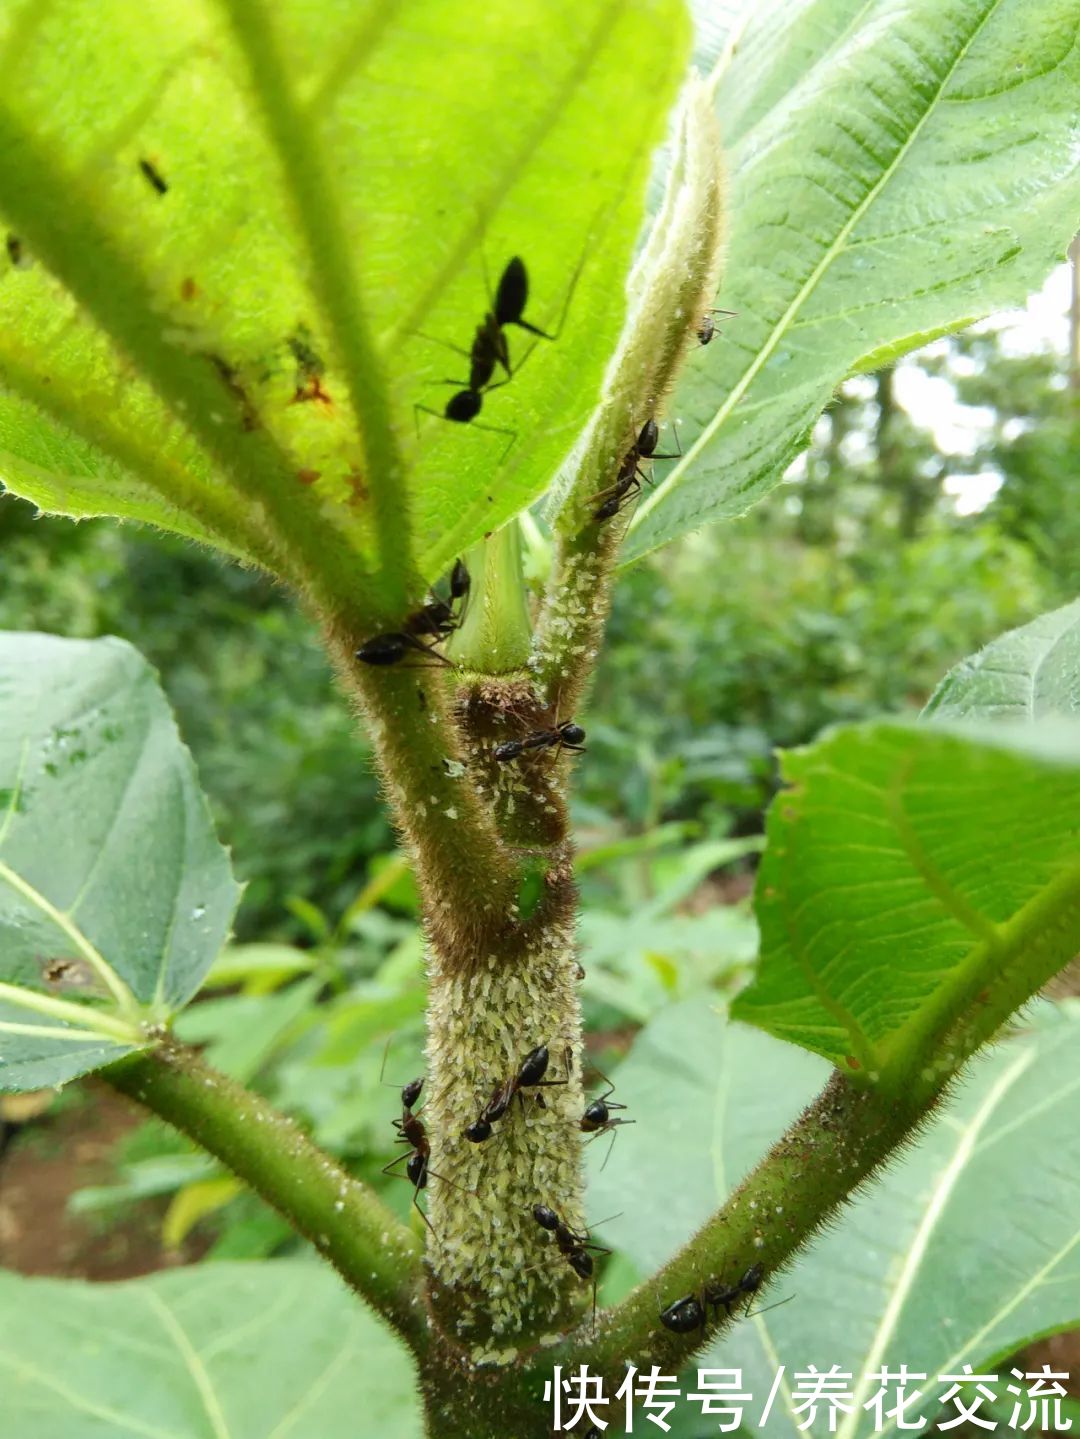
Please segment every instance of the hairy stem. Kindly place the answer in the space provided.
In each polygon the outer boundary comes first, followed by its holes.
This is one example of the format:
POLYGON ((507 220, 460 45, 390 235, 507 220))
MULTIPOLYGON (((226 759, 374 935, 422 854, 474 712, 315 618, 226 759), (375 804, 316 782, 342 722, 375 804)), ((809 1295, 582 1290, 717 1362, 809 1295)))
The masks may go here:
POLYGON ((418 1241, 362 1182, 356 1180, 305 1136, 298 1126, 260 1098, 207 1064, 195 1051, 168 1037, 151 1049, 125 1058, 103 1070, 104 1077, 115 1087, 176 1127, 223 1163, 314 1244, 340 1275, 420 1353, 426 1342, 426 1316, 420 1292, 421 1268, 418 1241))
MULTIPOLYGON (((630 310, 619 344, 608 370, 600 405, 570 462, 555 512, 556 545, 550 577, 539 619, 531 664, 546 697, 568 717, 580 703, 593 668, 609 606, 612 573, 638 479, 632 479, 615 515, 597 515, 629 461, 644 424, 658 418, 718 282, 723 239, 723 192, 717 157, 720 149, 713 112, 704 85, 688 87, 666 196, 645 248, 629 280, 630 310)), ((646 476, 650 460, 642 456, 639 467, 646 476)))
POLYGON ((857 1087, 837 1071, 821 1093, 728 1200, 676 1256, 603 1319, 598 1340, 590 1343, 571 1342, 549 1356, 549 1362, 574 1365, 586 1361, 617 1384, 625 1372, 625 1360, 645 1368, 654 1363, 673 1373, 731 1322, 722 1307, 707 1326, 685 1334, 674 1333, 659 1321, 660 1312, 685 1295, 701 1295, 703 1287, 730 1288, 753 1266, 761 1266, 763 1285, 787 1264, 868 1178, 915 1134, 941 1096, 941 1089, 925 1099, 890 1098, 863 1086, 857 1087))

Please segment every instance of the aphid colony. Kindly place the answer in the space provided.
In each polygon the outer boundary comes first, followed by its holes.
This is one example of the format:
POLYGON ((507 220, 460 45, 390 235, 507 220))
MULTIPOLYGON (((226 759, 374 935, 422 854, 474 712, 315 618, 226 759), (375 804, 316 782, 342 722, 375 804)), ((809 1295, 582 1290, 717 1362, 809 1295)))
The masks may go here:
MULTIPOLYGON (((542 1089, 566 1085, 571 1078, 572 1052, 567 1048, 564 1058, 566 1073, 562 1078, 548 1078, 550 1057, 547 1045, 539 1045, 525 1055, 511 1074, 496 1084, 474 1120, 462 1133, 472 1144, 485 1144, 492 1136, 495 1126, 511 1112, 515 1099, 523 1110, 529 1100, 543 1107, 542 1089)), ((721 1307, 729 1318, 744 1300, 747 1312, 764 1279, 763 1266, 754 1264, 733 1284, 707 1280, 698 1291, 678 1298, 659 1313, 660 1323, 676 1334, 688 1334, 705 1327, 710 1317, 717 1320, 721 1307)), ((404 1159, 407 1177, 413 1188, 413 1203, 430 1230, 430 1222, 419 1205, 419 1194, 432 1176, 460 1188, 429 1168, 430 1145, 423 1121, 413 1111, 425 1083, 422 1076, 407 1083, 401 1090, 402 1117, 393 1121, 398 1134, 397 1143, 406 1145, 409 1152, 388 1163, 383 1172, 392 1174, 404 1159)), ((537 1224, 553 1236, 556 1249, 576 1275, 592 1283, 594 1321, 596 1308, 595 1259, 610 1254, 611 1250, 592 1241, 588 1230, 576 1232, 548 1204, 536 1203, 531 1212, 537 1224)), ((610 1099, 615 1087, 601 1074, 607 1087, 603 1094, 589 1102, 577 1123, 581 1131, 594 1137, 609 1132, 614 1143, 616 1127, 635 1122, 612 1115, 626 1107, 610 1099)))

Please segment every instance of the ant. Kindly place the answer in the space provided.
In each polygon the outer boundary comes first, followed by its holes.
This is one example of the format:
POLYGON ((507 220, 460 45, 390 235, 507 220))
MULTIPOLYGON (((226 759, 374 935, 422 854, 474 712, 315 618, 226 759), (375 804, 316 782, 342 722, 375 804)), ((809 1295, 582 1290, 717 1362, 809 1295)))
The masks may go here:
POLYGON ((589 1231, 579 1234, 569 1228, 550 1207, 536 1203, 532 1212, 537 1224, 554 1235, 559 1252, 565 1257, 573 1270, 580 1278, 592 1281, 593 1297, 593 1320, 595 1325, 596 1305, 596 1278, 594 1268, 594 1256, 603 1257, 613 1252, 608 1248, 590 1241, 589 1231))
POLYGON ((493 758, 500 763, 511 761, 521 756, 524 752, 544 748, 554 748, 557 754, 564 749, 584 753, 585 730, 569 720, 559 724, 553 729, 540 729, 522 739, 504 741, 493 749, 493 758))
POLYGON ((718 315, 733 319, 738 312, 717 308, 711 308, 705 312, 701 319, 696 332, 700 346, 707 346, 715 336, 717 329, 713 316, 718 315))
POLYGON ((364 642, 355 652, 355 658, 366 664, 381 666, 389 666, 399 663, 410 650, 423 654, 439 664, 452 668, 451 662, 432 645, 425 644, 413 634, 404 631, 379 634, 364 642))
MULTIPOLYGON (((515 1095, 523 1099, 520 1092, 526 1088, 558 1087, 569 1083, 572 1056, 569 1047, 566 1052, 567 1077, 559 1080, 545 1079, 549 1061, 549 1052, 546 1045, 540 1045, 528 1053, 521 1062, 515 1074, 496 1087, 477 1120, 465 1129, 464 1136, 473 1143, 482 1143, 491 1137, 493 1124, 505 1115, 515 1095)), ((543 1096, 537 1095, 539 1101, 543 1096)))
POLYGON ((680 1298, 660 1313, 660 1322, 675 1333, 684 1334, 705 1326, 709 1306, 718 1311, 722 1305, 728 1317, 732 1315, 733 1306, 745 1297, 747 1301, 747 1315, 754 1295, 759 1291, 765 1273, 759 1264, 751 1265, 733 1286, 704 1284, 700 1296, 692 1294, 680 1298))
POLYGON ((405 1176, 413 1186, 413 1204, 429 1229, 434 1233, 429 1219, 419 1205, 419 1192, 427 1187, 429 1175, 448 1183, 453 1183, 429 1168, 430 1144, 423 1121, 412 1111, 418 1100, 424 1084, 424 1077, 420 1076, 403 1086, 401 1091, 402 1117, 392 1122, 399 1136, 395 1142, 409 1146, 409 1153, 398 1156, 382 1169, 382 1173, 404 1177, 393 1172, 404 1159, 406 1166, 405 1176))
POLYGON ((595 1137, 601 1134, 611 1132, 612 1138, 602 1169, 606 1167, 615 1138, 615 1131, 618 1126, 632 1124, 637 1121, 611 1117, 611 1110, 625 1110, 626 1106, 609 1099, 615 1087, 605 1075, 596 1070, 603 1082, 608 1085, 606 1092, 588 1104, 579 1122, 579 1130, 595 1137))
POLYGON ((140 158, 138 162, 139 168, 144 177, 159 196, 163 196, 167 193, 169 188, 168 184, 161 174, 149 159, 140 158))
POLYGON ((651 484, 648 476, 640 468, 640 460, 680 458, 678 454, 656 453, 656 446, 659 441, 659 429, 654 419, 650 418, 644 423, 635 441, 626 454, 620 466, 616 481, 608 490, 600 492, 606 497, 595 512, 595 519, 599 522, 609 519, 619 512, 627 496, 640 491, 642 479, 651 484))
POLYGON ((446 638, 461 625, 465 605, 471 585, 471 578, 463 561, 458 558, 451 572, 449 583, 450 598, 447 602, 438 596, 427 602, 414 614, 408 617, 404 626, 405 632, 411 635, 432 635, 439 639, 446 638), (454 604, 462 601, 462 611, 460 615, 454 616, 454 604))
POLYGON ((471 584, 470 575, 463 561, 459 558, 455 563, 449 580, 450 600, 446 601, 437 596, 405 619, 401 631, 379 634, 364 642, 355 652, 355 658, 366 664, 382 666, 397 664, 411 651, 425 655, 439 664, 452 668, 451 662, 434 647, 437 642, 449 636, 461 624, 461 614, 454 615, 454 605, 460 602, 463 610, 471 584), (432 636, 432 644, 424 643, 424 636, 432 636))
MULTIPOLYGON (((508 383, 513 375, 505 327, 511 324, 548 341, 557 341, 580 273, 583 256, 572 279, 557 329, 554 333, 546 331, 523 318, 528 298, 528 276, 524 260, 514 255, 507 264, 500 277, 491 306, 476 329, 470 350, 466 352, 470 367, 468 380, 448 379, 441 383, 463 386, 448 400, 441 413, 423 405, 414 405, 414 410, 434 415, 438 418, 464 424, 474 421, 481 411, 485 395, 508 383), (498 381, 493 379, 497 364, 505 371, 506 378, 498 381)), ((501 427, 486 425, 477 427, 509 435, 512 442, 518 432, 501 427)), ((530 353, 530 349, 517 367, 520 371, 530 353)))

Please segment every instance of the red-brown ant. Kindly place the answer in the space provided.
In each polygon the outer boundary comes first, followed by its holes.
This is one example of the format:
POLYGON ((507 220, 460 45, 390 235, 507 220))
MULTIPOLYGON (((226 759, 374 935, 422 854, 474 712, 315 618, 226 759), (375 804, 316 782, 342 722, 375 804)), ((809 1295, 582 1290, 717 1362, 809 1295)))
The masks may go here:
POLYGON ((566 1054, 567 1077, 559 1080, 544 1079, 550 1058, 547 1045, 540 1045, 528 1053, 521 1062, 515 1074, 497 1086, 475 1122, 465 1129, 464 1136, 474 1143, 482 1143, 491 1137, 493 1124, 505 1115, 515 1095, 522 1099, 521 1090, 563 1086, 569 1083, 572 1055, 568 1047, 566 1054))
POLYGON ((540 729, 521 739, 504 741, 493 749, 493 758, 501 764, 515 759, 525 752, 545 748, 554 748, 558 754, 563 748, 576 752, 584 752, 585 731, 579 725, 567 720, 552 729, 540 729))
POLYGON ((611 1253, 610 1249, 592 1242, 588 1232, 579 1234, 569 1228, 550 1207, 537 1203, 533 1208, 533 1216, 540 1226, 554 1235, 559 1252, 565 1257, 570 1266, 580 1278, 592 1281, 593 1297, 593 1318, 595 1324, 596 1302, 596 1278, 594 1268, 594 1256, 602 1257, 611 1253))
POLYGON ((395 1142, 409 1146, 409 1152, 398 1156, 383 1168, 382 1172, 398 1178, 406 1177, 413 1186, 413 1204, 429 1229, 434 1233, 429 1219, 419 1205, 419 1192, 427 1187, 429 1175, 435 1177, 457 1188, 461 1187, 429 1168, 430 1144, 423 1121, 412 1111, 419 1098, 424 1082, 423 1075, 404 1085, 401 1090, 402 1116, 392 1122, 399 1136, 395 1142), (393 1172, 404 1159, 406 1167, 405 1177, 393 1172))
POLYGON ((595 1137, 610 1131, 612 1138, 602 1169, 606 1167, 615 1138, 615 1131, 618 1126, 632 1124, 637 1121, 612 1117, 611 1110, 624 1110, 626 1106, 613 1101, 609 1098, 614 1092, 614 1087, 604 1074, 597 1071, 598 1075, 608 1087, 605 1093, 588 1104, 579 1123, 580 1130, 595 1137))
POLYGON ((650 418, 643 425, 636 440, 624 456, 615 483, 599 494, 606 496, 595 512, 595 519, 599 522, 609 519, 619 512, 626 498, 640 491, 642 481, 652 483, 640 466, 640 460, 679 458, 679 454, 657 453, 656 446, 659 441, 659 429, 655 420, 650 418))
POLYGON ((705 1284, 699 1295, 690 1294, 678 1299, 660 1313, 660 1321, 673 1332, 684 1334, 705 1326, 709 1307, 717 1311, 722 1306, 730 1319, 734 1306, 745 1298, 747 1302, 746 1314, 763 1281, 765 1271, 757 1264, 749 1267, 740 1279, 732 1286, 705 1284))
POLYGON ((707 346, 715 336, 717 328, 716 324, 712 317, 716 315, 732 318, 736 316, 737 312, 718 308, 711 308, 704 313, 701 319, 696 332, 699 343, 702 347, 707 346))
POLYGON ((450 601, 436 596, 406 618, 400 631, 377 635, 364 642, 355 652, 355 658, 366 664, 386 666, 397 664, 410 652, 420 653, 439 664, 451 667, 451 662, 435 648, 435 644, 459 627, 471 583, 469 573, 463 561, 459 559, 454 565, 449 581, 450 601), (455 615, 454 605, 462 602, 462 611, 455 615), (432 644, 424 643, 424 636, 432 637, 432 644))

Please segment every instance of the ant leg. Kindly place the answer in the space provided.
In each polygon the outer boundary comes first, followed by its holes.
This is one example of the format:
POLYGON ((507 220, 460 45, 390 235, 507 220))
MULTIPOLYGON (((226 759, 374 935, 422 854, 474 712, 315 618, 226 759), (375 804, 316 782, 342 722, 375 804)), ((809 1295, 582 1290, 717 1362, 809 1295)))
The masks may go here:
POLYGON ((467 359, 471 359, 471 355, 470 351, 453 343, 432 335, 417 330, 412 332, 416 336, 429 342, 434 343, 450 350, 462 356, 467 359))
POLYGON ((434 1237, 435 1231, 428 1217, 419 1204, 419 1195, 420 1191, 418 1188, 414 1188, 412 1203, 418 1213, 434 1237))
MULTIPOLYGON (((498 464, 502 462, 518 437, 518 431, 510 428, 490 425, 475 421, 470 422, 471 429, 510 436, 509 441, 499 456, 498 464)), ((416 402, 413 407, 414 411, 414 418, 419 411, 448 423, 460 423, 454 421, 450 421, 444 413, 416 402)), ((504 381, 490 388, 496 388, 508 382, 504 381)), ((417 421, 417 433, 419 437, 419 426, 417 421)))
MULTIPOLYGON (((412 1147, 410 1144, 408 1153, 403 1153, 398 1156, 382 1169, 381 1173, 391 1175, 398 1178, 406 1178, 407 1176, 393 1173, 394 1170, 397 1165, 411 1157, 412 1147)), ((400 1140, 396 1142, 407 1142, 409 1141, 400 1140)))
MULTIPOLYGON (((784 1300, 777 1301, 772 1304, 753 1310, 748 1306, 743 1317, 747 1319, 752 1317, 756 1317, 771 1310, 781 1306, 789 1302, 796 1297, 795 1294, 787 1296, 784 1300)), ((752 1296, 750 1302, 752 1305, 752 1296)))

